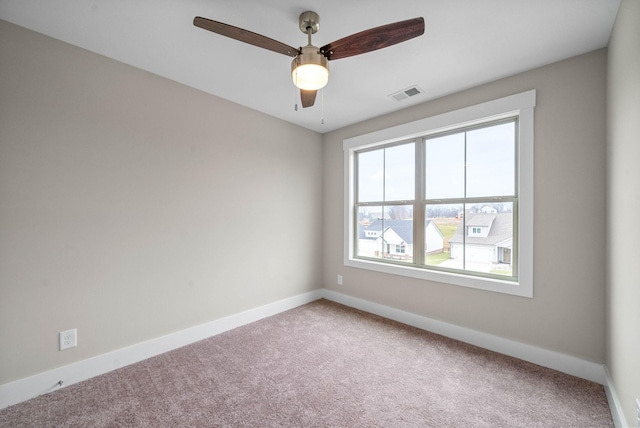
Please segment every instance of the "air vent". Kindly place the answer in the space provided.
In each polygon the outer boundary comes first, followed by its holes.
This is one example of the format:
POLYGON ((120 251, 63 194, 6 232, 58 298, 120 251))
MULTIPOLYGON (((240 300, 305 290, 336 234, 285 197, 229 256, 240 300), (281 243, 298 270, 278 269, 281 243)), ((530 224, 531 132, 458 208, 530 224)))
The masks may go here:
POLYGON ((413 86, 405 89, 395 93, 388 95, 396 101, 401 101, 409 98, 415 96, 424 92, 419 86, 415 85, 413 86))

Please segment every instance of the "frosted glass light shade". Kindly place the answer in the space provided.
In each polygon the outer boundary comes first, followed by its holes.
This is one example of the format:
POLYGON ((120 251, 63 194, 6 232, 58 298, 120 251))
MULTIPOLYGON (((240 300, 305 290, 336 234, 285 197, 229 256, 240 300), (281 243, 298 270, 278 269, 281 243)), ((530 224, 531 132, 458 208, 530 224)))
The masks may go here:
POLYGON ((292 71, 292 75, 293 83, 299 88, 305 90, 316 90, 322 88, 328 83, 329 71, 326 67, 316 64, 304 64, 299 66, 292 71))

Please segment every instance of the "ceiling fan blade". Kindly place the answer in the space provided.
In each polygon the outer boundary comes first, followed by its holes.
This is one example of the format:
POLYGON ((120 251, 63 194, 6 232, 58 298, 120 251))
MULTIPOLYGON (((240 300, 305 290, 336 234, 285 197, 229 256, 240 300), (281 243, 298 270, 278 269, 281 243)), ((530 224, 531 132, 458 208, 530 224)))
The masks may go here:
POLYGON ((238 27, 201 17, 195 17, 193 23, 196 26, 233 39, 282 54, 292 57, 296 57, 299 53, 298 49, 267 37, 238 27))
POLYGON ((328 60, 340 59, 365 53, 380 49, 403 42, 421 35, 424 33, 424 19, 421 17, 385 25, 367 30, 351 35, 328 44, 319 49, 328 60))
POLYGON ((317 92, 317 90, 304 90, 300 90, 301 101, 303 108, 309 107, 313 106, 316 98, 317 92))

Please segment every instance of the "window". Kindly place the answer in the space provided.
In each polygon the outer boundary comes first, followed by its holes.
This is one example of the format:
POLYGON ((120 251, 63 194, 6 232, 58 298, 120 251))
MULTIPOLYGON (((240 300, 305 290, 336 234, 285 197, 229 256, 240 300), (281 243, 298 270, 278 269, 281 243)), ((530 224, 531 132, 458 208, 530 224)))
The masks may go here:
POLYGON ((535 90, 523 93, 392 128, 345 140, 345 265, 360 268, 524 296, 532 297, 533 245, 533 109, 535 105, 535 90))

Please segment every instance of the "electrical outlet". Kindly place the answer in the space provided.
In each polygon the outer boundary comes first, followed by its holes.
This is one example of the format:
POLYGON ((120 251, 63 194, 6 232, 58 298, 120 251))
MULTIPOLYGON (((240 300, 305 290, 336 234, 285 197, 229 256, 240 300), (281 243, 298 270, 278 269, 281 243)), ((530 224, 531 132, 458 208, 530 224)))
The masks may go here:
POLYGON ((337 275, 337 284, 339 285, 343 285, 343 276, 341 275, 337 275))
POLYGON ((63 350, 77 346, 77 329, 72 329, 70 330, 63 331, 59 333, 59 350, 63 350))

